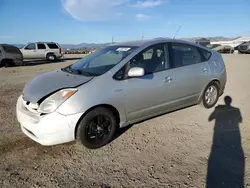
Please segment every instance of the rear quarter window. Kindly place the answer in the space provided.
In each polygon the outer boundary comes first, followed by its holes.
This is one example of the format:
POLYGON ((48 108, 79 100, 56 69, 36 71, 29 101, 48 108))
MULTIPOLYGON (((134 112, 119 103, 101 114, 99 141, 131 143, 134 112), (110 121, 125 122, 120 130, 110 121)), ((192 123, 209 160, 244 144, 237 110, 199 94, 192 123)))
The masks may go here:
POLYGON ((200 51, 205 61, 208 61, 210 58, 212 54, 212 53, 206 50, 202 49, 200 49, 200 51))
POLYGON ((47 43, 48 47, 51 49, 57 49, 60 48, 56 45, 58 44, 51 43, 47 43))
POLYGON ((8 53, 17 54, 21 54, 20 50, 16 47, 12 46, 2 46, 5 52, 8 53))

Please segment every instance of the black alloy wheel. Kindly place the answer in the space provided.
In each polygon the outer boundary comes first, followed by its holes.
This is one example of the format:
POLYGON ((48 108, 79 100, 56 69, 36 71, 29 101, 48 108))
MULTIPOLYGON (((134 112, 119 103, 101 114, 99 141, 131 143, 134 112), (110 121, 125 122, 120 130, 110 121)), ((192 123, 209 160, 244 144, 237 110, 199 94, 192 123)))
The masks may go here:
POLYGON ((95 109, 94 109, 87 114, 86 115, 81 121, 78 128, 76 137, 80 139, 82 144, 86 147, 90 149, 96 149, 101 147, 109 143, 112 139, 116 131, 117 126, 117 122, 115 117, 113 113, 108 109, 103 107, 99 107, 95 109))

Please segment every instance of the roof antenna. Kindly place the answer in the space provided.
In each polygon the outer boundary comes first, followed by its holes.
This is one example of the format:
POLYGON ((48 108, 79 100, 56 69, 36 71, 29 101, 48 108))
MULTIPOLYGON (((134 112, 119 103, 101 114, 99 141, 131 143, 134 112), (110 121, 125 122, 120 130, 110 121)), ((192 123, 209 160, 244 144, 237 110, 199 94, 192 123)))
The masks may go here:
POLYGON ((176 33, 175 34, 173 38, 174 40, 180 30, 182 26, 179 26, 176 33))

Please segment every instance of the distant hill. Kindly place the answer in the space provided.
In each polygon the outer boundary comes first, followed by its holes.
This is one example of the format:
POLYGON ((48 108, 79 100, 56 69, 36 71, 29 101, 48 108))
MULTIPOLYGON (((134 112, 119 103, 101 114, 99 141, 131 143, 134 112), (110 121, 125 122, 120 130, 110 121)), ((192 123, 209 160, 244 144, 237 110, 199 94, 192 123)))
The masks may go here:
POLYGON ((59 45, 63 48, 75 49, 80 48, 100 48, 108 45, 111 43, 98 43, 100 44, 94 43, 81 43, 76 45, 66 44, 61 44, 59 45))
MULTIPOLYGON (((106 46, 112 43, 81 43, 79 44, 75 44, 77 45, 71 44, 60 44, 61 47, 65 49, 73 49, 88 48, 101 48, 106 46)), ((233 40, 239 37, 232 38, 228 37, 216 36, 218 37, 200 37, 184 38, 179 38, 179 39, 188 41, 193 42, 194 42, 198 39, 203 38, 205 38, 211 41, 228 41, 233 40)), ((19 48, 24 46, 24 44, 12 44, 19 48)))
MULTIPOLYGON (((94 43, 82 43, 80 44, 75 45, 73 44, 60 44, 61 48, 69 49, 73 49, 86 48, 98 48, 103 47, 111 43, 105 43, 101 44, 103 43, 98 44, 94 43)), ((21 48, 26 44, 11 44, 19 48, 21 48)))
POLYGON ((239 37, 232 38, 228 37, 225 37, 220 36, 216 37, 199 37, 185 38, 180 38, 181 40, 185 40, 190 42, 194 42, 199 39, 202 38, 208 39, 208 40, 216 42, 217 41, 229 41, 239 38, 239 37))
POLYGON ((25 44, 11 44, 19 48, 22 48, 24 45, 25 44))
MULTIPOLYGON (((79 48, 100 48, 110 44, 112 43, 98 43, 100 44, 94 43, 81 43, 77 45, 75 45, 61 44, 61 47, 64 48, 70 48, 68 49, 76 48, 74 49, 79 48)), ((239 37, 232 38, 228 37, 217 36, 219 37, 201 37, 185 38, 179 38, 182 40, 191 41, 189 42, 194 42, 198 39, 203 38, 205 38, 211 41, 228 41, 233 40, 239 37)))

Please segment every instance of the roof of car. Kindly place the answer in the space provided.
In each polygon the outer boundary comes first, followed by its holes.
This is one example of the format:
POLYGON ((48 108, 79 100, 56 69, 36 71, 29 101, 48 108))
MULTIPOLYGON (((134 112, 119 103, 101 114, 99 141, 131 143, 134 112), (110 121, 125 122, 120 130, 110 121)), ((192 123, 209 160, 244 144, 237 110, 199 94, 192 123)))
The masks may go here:
POLYGON ((167 38, 155 38, 153 39, 139 40, 130 41, 118 42, 110 45, 113 46, 118 46, 116 45, 124 46, 135 46, 139 47, 145 45, 149 45, 157 43, 166 42, 177 42, 177 43, 179 42, 189 44, 195 45, 195 43, 191 43, 187 41, 180 40, 167 38))
POLYGON ((46 43, 46 44, 48 43, 53 44, 51 43, 56 44, 58 43, 53 42, 29 42, 26 44, 39 43, 46 43))
POLYGON ((0 46, 5 46, 16 47, 16 46, 8 44, 1 44, 0 42, 0 46))

